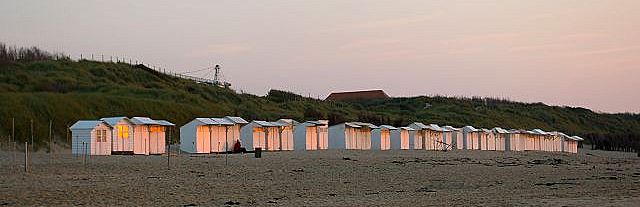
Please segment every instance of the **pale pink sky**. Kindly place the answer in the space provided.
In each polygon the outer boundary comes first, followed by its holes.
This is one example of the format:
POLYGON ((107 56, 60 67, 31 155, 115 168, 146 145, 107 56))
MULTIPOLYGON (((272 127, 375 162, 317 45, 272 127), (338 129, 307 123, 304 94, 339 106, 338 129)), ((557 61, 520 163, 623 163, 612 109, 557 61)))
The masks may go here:
POLYGON ((281 1, 277 0, 181 1, 138 0, 134 1, 61 1, 10 0, 0 2, 0 41, 21 46, 38 46, 48 50, 62 51, 73 56, 90 53, 132 57, 180 72, 197 69, 216 63, 222 64, 224 76, 237 89, 263 96, 271 87, 323 98, 331 91, 367 89, 383 89, 392 96, 432 95, 505 97, 520 101, 585 107, 604 112, 640 112, 640 16, 638 0, 550 0, 528 1, 496 0, 466 1, 391 0, 387 1, 355 0, 281 1))

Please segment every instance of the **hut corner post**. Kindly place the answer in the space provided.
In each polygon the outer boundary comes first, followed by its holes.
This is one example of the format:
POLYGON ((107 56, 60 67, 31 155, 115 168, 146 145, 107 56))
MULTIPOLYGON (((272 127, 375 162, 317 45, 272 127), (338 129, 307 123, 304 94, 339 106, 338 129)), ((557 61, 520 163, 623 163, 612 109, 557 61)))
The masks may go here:
POLYGON ((229 165, 228 164, 228 159, 229 149, 228 142, 229 144, 228 137, 228 130, 229 126, 225 126, 225 166, 229 165))
POLYGON ((52 120, 49 120, 49 134, 48 132, 49 139, 49 148, 50 158, 50 162, 53 163, 54 157, 53 150, 53 146, 52 129, 52 120))
POLYGON ((83 162, 83 167, 86 168, 86 156, 87 152, 86 143, 84 142, 83 141, 82 148, 83 154, 82 152, 83 159, 82 164, 83 162))
POLYGON ((13 160, 14 166, 17 166, 17 151, 16 153, 17 149, 17 144, 16 142, 12 142, 13 144, 13 160))

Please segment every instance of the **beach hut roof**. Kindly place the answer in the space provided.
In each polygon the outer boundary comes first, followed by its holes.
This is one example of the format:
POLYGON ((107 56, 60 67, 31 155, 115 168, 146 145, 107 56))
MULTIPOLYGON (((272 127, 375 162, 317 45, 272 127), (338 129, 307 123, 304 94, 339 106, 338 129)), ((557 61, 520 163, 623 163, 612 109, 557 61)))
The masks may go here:
POLYGON ((567 138, 571 137, 561 132, 555 131, 552 132, 548 132, 549 135, 559 136, 567 138))
POLYGON ((284 126, 284 124, 275 122, 259 121, 254 120, 253 122, 254 122, 262 127, 273 127, 284 126))
POLYGON ((277 121, 275 122, 283 123, 287 125, 297 125, 301 124, 299 122, 292 119, 280 119, 277 121))
POLYGON ((571 139, 577 141, 584 141, 584 139, 578 136, 567 136, 568 139, 571 139))
POLYGON ((326 124, 320 121, 305 121, 304 124, 316 126, 317 125, 326 125, 326 124))
POLYGON ((272 125, 280 127, 278 126, 290 126, 290 124, 279 122, 270 122, 272 125))
POLYGON ((441 131, 448 132, 452 130, 445 129, 441 127, 436 124, 431 124, 427 127, 430 129, 436 131, 441 131))
POLYGON ((247 124, 250 122, 248 122, 242 118, 241 117, 237 117, 227 116, 225 118, 230 120, 231 121, 236 124, 247 124))
POLYGON ((510 132, 499 127, 495 127, 493 130, 494 132, 502 134, 507 134, 510 132))
POLYGON ((442 127, 442 128, 452 131, 459 131, 460 129, 450 126, 446 126, 442 127))
POLYGON ((383 129, 392 130, 396 130, 399 128, 393 127, 395 126, 385 125, 380 125, 379 127, 383 129))
POLYGON ((537 134, 546 135, 548 135, 548 133, 543 131, 544 130, 538 129, 533 129, 532 131, 537 134))
POLYGON ((486 133, 492 133, 492 131, 488 129, 484 128, 481 129, 481 130, 486 133))
POLYGON ((164 120, 156 120, 156 121, 159 125, 166 126, 174 126, 176 125, 168 121, 164 120))
POLYGON ((140 125, 161 125, 158 122, 148 117, 134 117, 130 119, 133 124, 140 125))
POLYGON ((361 126, 353 123, 347 122, 346 121, 345 125, 353 128, 361 128, 361 126))
POLYGON ((70 127, 71 130, 84 129, 92 129, 94 128, 101 123, 105 123, 103 121, 95 120, 79 120, 70 127))
POLYGON ((132 122, 126 117, 122 116, 120 117, 109 117, 101 118, 100 120, 105 122, 105 123, 111 127, 114 127, 117 123, 119 121, 124 119, 125 120, 128 122, 132 122))
POLYGON ((402 129, 410 131, 413 131, 416 130, 410 127, 400 127, 400 129, 402 129))
POLYGON ((370 123, 358 122, 352 122, 350 123, 358 125, 362 127, 366 127, 374 129, 379 128, 379 127, 370 123))
POLYGON ((234 125, 235 123, 228 119, 224 118, 209 118, 218 124, 221 125, 234 125))
POLYGON ((480 131, 472 126, 466 126, 462 128, 465 129, 468 131, 475 131, 473 132, 478 131, 480 131))
POLYGON ((196 118, 194 119, 206 125, 218 125, 219 123, 214 120, 210 118, 196 118))
POLYGON ((256 120, 252 121, 263 127, 274 127, 289 126, 289 124, 280 122, 276 122, 260 121, 254 121, 256 120))
POLYGON ((429 128, 428 126, 422 123, 418 122, 414 122, 413 125, 414 125, 418 128, 413 128, 417 130, 427 129, 429 128))

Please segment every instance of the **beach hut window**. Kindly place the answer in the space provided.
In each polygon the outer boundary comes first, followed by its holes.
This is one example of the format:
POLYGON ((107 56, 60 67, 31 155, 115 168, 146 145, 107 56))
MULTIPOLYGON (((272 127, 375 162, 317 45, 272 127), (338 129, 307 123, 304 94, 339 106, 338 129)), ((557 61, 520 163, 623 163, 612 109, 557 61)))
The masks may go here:
POLYGON ((106 130, 98 130, 97 133, 97 137, 96 142, 106 142, 106 138, 107 138, 106 134, 106 130))
POLYGON ((154 126, 150 128, 150 131, 153 132, 161 132, 163 131, 163 127, 155 126, 154 126))
POLYGON ((128 126, 117 126, 118 136, 118 137, 123 139, 127 139, 129 134, 128 131, 128 126))

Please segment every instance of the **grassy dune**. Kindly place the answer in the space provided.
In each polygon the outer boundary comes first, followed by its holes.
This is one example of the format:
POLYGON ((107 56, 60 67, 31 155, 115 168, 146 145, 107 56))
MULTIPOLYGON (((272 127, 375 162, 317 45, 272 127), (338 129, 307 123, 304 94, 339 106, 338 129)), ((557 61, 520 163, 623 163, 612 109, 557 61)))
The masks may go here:
POLYGON ((90 61, 62 60, 18 60, 0 61, 0 138, 6 140, 11 133, 11 119, 16 119, 16 140, 21 141, 30 137, 29 130, 30 120, 34 120, 36 145, 42 145, 48 142, 48 121, 53 120, 54 138, 60 142, 66 141, 67 127, 80 119, 94 119, 107 116, 148 116, 158 119, 166 119, 180 126, 195 117, 204 117, 234 115, 250 119, 275 120, 279 118, 293 118, 298 120, 329 119, 331 123, 356 120, 381 124, 406 125, 413 121, 458 126, 470 125, 487 128, 496 127, 553 130, 563 131, 572 134, 596 138, 611 136, 624 136, 638 138, 633 134, 640 131, 640 114, 604 114, 581 108, 550 106, 539 103, 521 103, 504 100, 475 98, 429 97, 391 98, 393 99, 335 103, 329 103, 274 89, 263 97, 247 94, 240 94, 231 90, 197 83, 162 74, 140 65, 136 66, 122 63, 106 63, 90 61), (426 102, 433 106, 424 108, 426 102))

